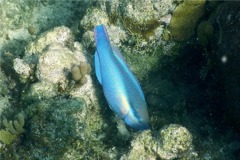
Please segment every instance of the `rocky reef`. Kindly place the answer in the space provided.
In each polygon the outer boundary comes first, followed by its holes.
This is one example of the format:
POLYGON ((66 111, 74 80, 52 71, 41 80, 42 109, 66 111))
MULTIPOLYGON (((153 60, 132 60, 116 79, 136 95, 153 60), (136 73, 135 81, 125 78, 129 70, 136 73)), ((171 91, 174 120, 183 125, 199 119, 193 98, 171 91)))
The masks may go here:
POLYGON ((0 42, 0 159, 6 160, 11 159, 111 159, 132 160, 143 159, 184 160, 188 159, 205 160, 217 159, 222 160, 228 159, 237 160, 240 155, 239 118, 239 76, 238 65, 239 36, 239 4, 235 2, 214 2, 207 0, 194 1, 190 0, 138 0, 64 1, 36 1, 24 0, 17 2, 10 0, 0 2, 1 23, 0 42), (108 31, 111 43, 120 50, 127 63, 141 84, 147 101, 150 118, 151 129, 140 132, 135 131, 128 127, 110 110, 95 76, 93 57, 95 50, 94 33, 93 28, 99 24, 104 24, 108 31))
POLYGON ((157 158, 169 160, 170 159, 194 159, 197 157, 197 153, 194 152, 192 142, 192 136, 190 132, 185 128, 179 125, 175 124, 172 124, 168 126, 165 126, 159 131, 155 133, 151 133, 151 131, 145 131, 137 135, 136 136, 131 143, 132 148, 127 155, 124 155, 120 158, 124 160, 147 159, 159 159, 157 158))

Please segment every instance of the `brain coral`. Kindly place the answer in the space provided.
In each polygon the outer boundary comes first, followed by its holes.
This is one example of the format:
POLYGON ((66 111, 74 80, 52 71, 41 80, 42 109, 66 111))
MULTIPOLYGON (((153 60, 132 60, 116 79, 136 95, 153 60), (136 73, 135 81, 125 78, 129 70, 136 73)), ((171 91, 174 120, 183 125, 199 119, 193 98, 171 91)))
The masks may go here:
POLYGON ((205 9, 204 8, 206 0, 185 0, 184 2, 177 7, 173 13, 173 15, 169 26, 169 30, 174 40, 179 41, 185 41, 189 39, 194 33, 195 28, 199 20, 204 14, 205 9))

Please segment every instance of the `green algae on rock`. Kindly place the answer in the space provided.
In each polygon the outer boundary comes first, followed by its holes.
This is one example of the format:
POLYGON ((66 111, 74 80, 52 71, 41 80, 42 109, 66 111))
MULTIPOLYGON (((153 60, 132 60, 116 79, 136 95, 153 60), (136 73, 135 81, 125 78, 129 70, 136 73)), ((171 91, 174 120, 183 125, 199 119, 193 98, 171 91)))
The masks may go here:
POLYGON ((186 41, 194 34, 197 23, 199 20, 204 14, 205 8, 204 9, 206 0, 186 0, 181 4, 174 10, 172 18, 168 30, 169 28, 170 34, 171 34, 173 39, 177 41, 186 41))

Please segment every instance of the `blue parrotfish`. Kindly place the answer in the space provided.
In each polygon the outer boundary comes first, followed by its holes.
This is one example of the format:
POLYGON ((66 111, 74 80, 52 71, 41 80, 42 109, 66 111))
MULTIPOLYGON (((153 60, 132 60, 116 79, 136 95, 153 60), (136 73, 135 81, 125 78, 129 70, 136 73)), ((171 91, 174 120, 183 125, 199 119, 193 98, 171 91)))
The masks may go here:
POLYGON ((109 106, 127 125, 136 130, 142 130, 149 129, 149 117, 148 113, 147 106, 143 92, 137 80, 129 68, 124 59, 122 55, 117 48, 110 44, 110 41, 106 29, 103 25, 99 25, 95 27, 94 34, 95 32, 96 51, 94 56, 95 66, 95 70, 97 78, 102 87, 104 95, 107 101, 109 106))

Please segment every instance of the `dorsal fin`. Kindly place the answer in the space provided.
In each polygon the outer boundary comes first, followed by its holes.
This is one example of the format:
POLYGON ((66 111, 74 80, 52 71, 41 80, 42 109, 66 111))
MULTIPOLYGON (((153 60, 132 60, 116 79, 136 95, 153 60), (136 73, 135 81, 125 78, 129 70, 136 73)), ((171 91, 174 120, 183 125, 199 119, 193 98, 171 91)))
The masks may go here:
POLYGON ((112 45, 112 49, 115 55, 119 57, 123 62, 124 60, 124 64, 125 62, 124 58, 120 52, 116 47, 112 45))
POLYGON ((113 52, 117 59, 120 63, 125 71, 134 83, 134 84, 139 92, 143 100, 144 99, 145 101, 144 95, 140 86, 137 80, 128 66, 125 61, 122 55, 116 47, 112 46, 112 48, 113 52))

